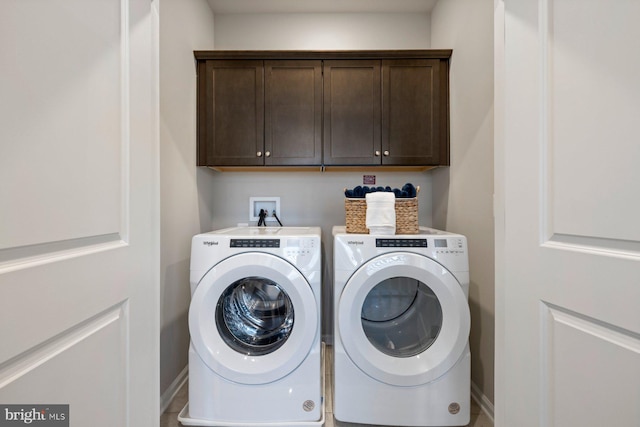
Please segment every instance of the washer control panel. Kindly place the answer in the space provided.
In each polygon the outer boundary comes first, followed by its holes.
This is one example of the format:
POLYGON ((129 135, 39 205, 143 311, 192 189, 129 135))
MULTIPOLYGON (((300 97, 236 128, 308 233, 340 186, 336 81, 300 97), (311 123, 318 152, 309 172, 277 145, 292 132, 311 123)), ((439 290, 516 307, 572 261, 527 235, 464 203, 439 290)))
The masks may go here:
POLYGON ((283 243, 284 245, 282 249, 284 257, 289 260, 300 269, 305 269, 317 264, 317 260, 320 255, 319 248, 319 243, 318 239, 312 238, 303 238, 287 238, 283 243))
POLYGON ((284 248, 285 256, 293 256, 308 255, 312 253, 315 249, 316 245, 315 239, 309 238, 288 238, 284 248))
POLYGON ((280 239, 230 239, 230 247, 233 248, 280 248, 280 239))

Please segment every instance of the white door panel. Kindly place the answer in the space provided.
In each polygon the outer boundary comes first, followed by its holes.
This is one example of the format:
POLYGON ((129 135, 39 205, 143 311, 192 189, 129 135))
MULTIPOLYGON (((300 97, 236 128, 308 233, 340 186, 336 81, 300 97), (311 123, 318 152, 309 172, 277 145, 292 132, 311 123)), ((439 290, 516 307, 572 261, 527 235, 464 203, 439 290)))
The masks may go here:
POLYGON ((540 36, 540 50, 542 71, 542 126, 546 127, 541 135, 543 147, 547 155, 542 164, 547 175, 542 177, 549 183, 542 202, 548 204, 547 218, 550 235, 574 236, 578 239, 595 237, 605 239, 601 244, 615 247, 615 240, 640 241, 640 227, 631 226, 640 216, 640 204, 628 202, 630 195, 619 188, 633 188, 640 181, 640 169, 636 166, 640 160, 640 145, 636 136, 640 133, 640 103, 636 102, 640 90, 640 61, 637 54, 640 49, 640 42, 636 19, 640 14, 640 2, 633 0, 622 0, 611 4, 595 0, 580 2, 564 0, 544 0, 541 5, 546 14, 540 36))
POLYGON ((6 0, 0 6, 0 50, 2 58, 0 86, 0 201, 0 404, 70 404, 72 425, 119 426, 129 425, 156 426, 159 414, 158 355, 159 337, 157 139, 157 4, 146 0, 6 0))
POLYGON ((71 425, 97 425, 102 425, 125 426, 126 422, 127 395, 121 391, 126 388, 127 379, 126 372, 122 369, 123 361, 126 357, 126 334, 128 329, 126 311, 123 306, 118 306, 53 338, 45 343, 5 364, 0 372, 2 404, 48 403, 61 404, 70 404, 70 417, 71 425))
POLYGON ((120 23, 120 1, 58 1, 3 2, 0 35, 2 46, 2 70, 0 114, 2 118, 2 153, 0 181, 13 184, 0 186, 0 197, 9 209, 3 211, 3 226, 0 230, 0 249, 48 243, 120 232, 123 197, 122 177, 126 172, 121 163, 128 144, 123 127, 123 113, 128 101, 123 90, 123 66, 128 65, 126 47, 122 41, 120 23))
POLYGON ((546 398, 542 403, 548 414, 545 425, 569 426, 574 425, 594 426, 611 425, 612 420, 621 420, 620 425, 636 425, 634 421, 640 420, 640 407, 632 402, 637 402, 640 373, 640 340, 627 331, 552 306, 545 306, 542 314, 543 322, 543 335, 542 354, 544 355, 541 379, 546 398))
POLYGON ((640 299, 640 198, 638 194, 640 150, 639 104, 640 94, 640 30, 633 17, 640 16, 640 1, 505 0, 496 2, 496 34, 505 38, 496 42, 496 191, 504 191, 497 195, 497 285, 496 426, 640 425, 640 412, 634 402, 640 401, 640 311, 637 306, 640 299))

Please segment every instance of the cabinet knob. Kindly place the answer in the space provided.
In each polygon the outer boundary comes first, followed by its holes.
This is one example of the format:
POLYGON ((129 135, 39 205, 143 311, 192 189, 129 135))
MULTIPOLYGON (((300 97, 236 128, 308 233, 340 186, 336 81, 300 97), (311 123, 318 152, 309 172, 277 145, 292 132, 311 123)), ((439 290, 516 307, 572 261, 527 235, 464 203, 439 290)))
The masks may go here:
POLYGON ((390 152, 389 154, 389 151, 385 150, 383 154, 385 156, 389 156, 390 152))
POLYGON ((266 151, 265 154, 266 157, 270 157, 271 154, 270 151, 266 151))
POLYGON ((380 151, 376 150, 375 152, 375 156, 380 156, 381 152, 380 154, 380 151))
POLYGON ((262 152, 260 151, 258 151, 256 155, 258 156, 256 157, 262 157, 262 152))

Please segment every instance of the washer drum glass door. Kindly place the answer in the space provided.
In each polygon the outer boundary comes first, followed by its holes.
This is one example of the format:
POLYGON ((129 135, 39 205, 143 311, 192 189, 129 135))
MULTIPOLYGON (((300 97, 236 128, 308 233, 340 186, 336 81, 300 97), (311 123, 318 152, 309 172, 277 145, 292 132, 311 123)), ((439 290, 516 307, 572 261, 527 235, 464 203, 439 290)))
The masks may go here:
POLYGON ((276 256, 265 253, 243 253, 225 259, 208 271, 198 285, 192 297, 189 314, 189 325, 192 343, 197 353, 211 369, 228 380, 245 384, 265 384, 284 377, 298 367, 310 352, 316 336, 319 322, 315 297, 309 284, 302 274, 288 262, 276 256))
POLYGON ((458 360, 467 346, 470 328, 470 317, 467 299, 458 281, 446 268, 430 258, 412 253, 397 252, 381 255, 364 264, 351 277, 345 286, 338 303, 338 331, 346 352, 355 364, 368 375, 380 381, 396 386, 415 386, 435 380, 448 371, 458 360))
POLYGON ((242 354, 251 356, 268 354, 275 351, 283 345, 289 337, 294 325, 294 309, 288 294, 276 283, 266 278, 260 277, 247 277, 236 281, 227 288, 219 299, 216 309, 216 325, 221 336, 230 347, 242 354))

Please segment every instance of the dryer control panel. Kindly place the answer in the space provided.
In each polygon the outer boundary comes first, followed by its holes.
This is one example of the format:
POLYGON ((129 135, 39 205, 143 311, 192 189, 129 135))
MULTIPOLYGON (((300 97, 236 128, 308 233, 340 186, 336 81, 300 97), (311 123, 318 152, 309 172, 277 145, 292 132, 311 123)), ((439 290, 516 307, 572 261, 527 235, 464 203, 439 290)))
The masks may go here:
POLYGON ((464 254, 466 250, 464 239, 459 237, 446 237, 441 238, 426 239, 414 238, 376 238, 375 242, 377 248, 427 248, 435 254, 464 254))
POLYGON ((463 238, 455 237, 451 237, 449 238, 438 238, 434 239, 434 246, 436 254, 466 254, 465 242, 463 238))
POLYGON ((428 247, 427 239, 412 239, 402 238, 398 239, 394 238, 376 238, 376 247, 393 248, 415 247, 424 248, 428 247))

